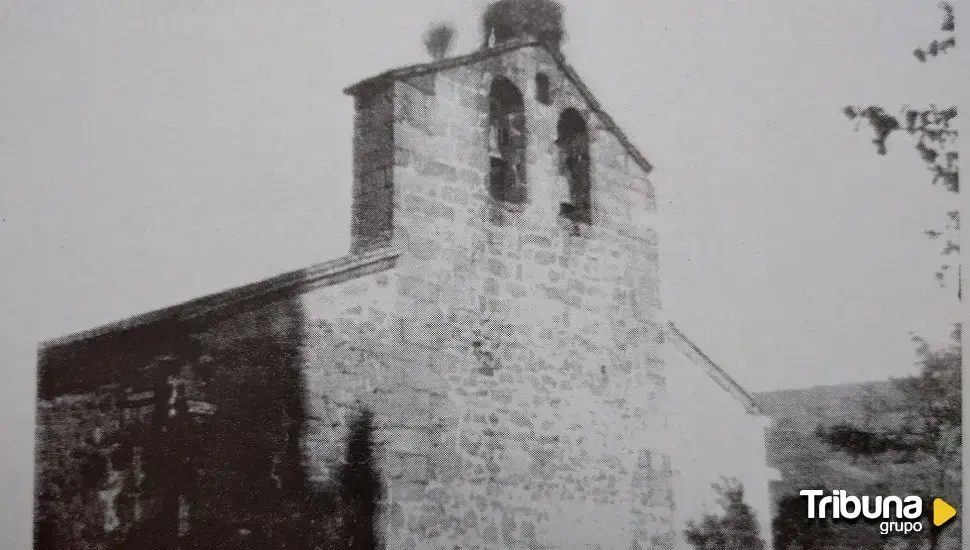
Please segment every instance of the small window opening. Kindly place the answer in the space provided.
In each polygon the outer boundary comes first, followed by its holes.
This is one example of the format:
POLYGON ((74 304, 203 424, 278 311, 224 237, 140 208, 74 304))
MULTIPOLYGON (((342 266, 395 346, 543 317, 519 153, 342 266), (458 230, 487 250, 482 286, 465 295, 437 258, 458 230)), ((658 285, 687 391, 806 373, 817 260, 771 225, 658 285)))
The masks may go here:
POLYGON ((557 127, 557 142, 560 152, 560 171, 566 178, 569 188, 569 202, 563 203, 561 207, 561 214, 569 219, 578 222, 590 223, 591 217, 589 138, 586 122, 577 110, 570 108, 561 113, 557 127))
POLYGON ((505 78, 497 76, 492 84, 489 97, 489 105, 490 193, 495 200, 514 203, 521 203, 526 201, 525 172, 526 130, 523 98, 517 87, 505 78))
POLYGON ((548 75, 544 73, 538 73, 536 76, 536 99, 541 103, 546 105, 550 104, 550 84, 548 75))

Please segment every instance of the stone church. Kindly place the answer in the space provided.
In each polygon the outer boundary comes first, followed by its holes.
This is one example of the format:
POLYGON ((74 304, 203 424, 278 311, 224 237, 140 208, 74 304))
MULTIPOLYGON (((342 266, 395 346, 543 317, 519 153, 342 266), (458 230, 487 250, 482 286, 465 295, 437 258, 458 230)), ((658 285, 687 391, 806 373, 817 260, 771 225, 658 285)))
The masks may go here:
MULTIPOLYGON (((224 525, 226 532, 257 538, 274 527, 254 511, 294 478, 313 485, 331 483, 344 457, 349 421, 361 410, 373 411, 376 460, 384 487, 378 526, 387 549, 665 549, 683 546, 678 475, 691 477, 680 457, 737 452, 721 433, 724 448, 677 447, 687 431, 716 425, 715 419, 676 420, 679 409, 720 418, 734 413, 694 401, 694 383, 681 384, 680 408, 671 406, 668 389, 687 369, 701 374, 753 427, 744 464, 764 465, 760 413, 743 390, 677 332, 682 364, 670 360, 671 330, 661 304, 652 167, 559 53, 534 40, 508 40, 460 57, 392 70, 348 87, 355 109, 351 251, 341 258, 41 344, 39 352, 36 547, 69 548, 83 538, 135 531, 140 523, 157 525, 142 538, 174 548, 200 526, 224 525)), ((755 496, 768 485, 756 472, 747 491, 755 496)), ((702 443, 710 438, 694 433, 689 440, 702 443)))

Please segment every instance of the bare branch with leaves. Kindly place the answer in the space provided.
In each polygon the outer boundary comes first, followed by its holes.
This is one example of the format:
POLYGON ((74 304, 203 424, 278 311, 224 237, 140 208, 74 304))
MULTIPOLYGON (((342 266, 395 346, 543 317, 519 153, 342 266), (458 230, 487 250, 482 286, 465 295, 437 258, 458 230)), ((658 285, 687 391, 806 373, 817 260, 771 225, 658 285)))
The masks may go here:
MULTIPOLYGON (((951 501, 960 499, 962 444, 962 327, 958 324, 954 326, 952 344, 942 349, 934 349, 924 339, 914 336, 920 370, 918 374, 894 380, 899 405, 882 411, 882 425, 866 427, 848 423, 819 427, 815 434, 833 449, 842 452, 856 464, 862 463, 887 472, 901 469, 906 473, 898 482, 907 485, 892 487, 898 491, 909 491, 927 498, 944 497, 951 501)), ((940 531, 930 532, 930 547, 935 549, 940 531)))
MULTIPOLYGON (((842 110, 849 119, 857 122, 856 131, 865 121, 875 134, 873 141, 879 155, 886 155, 888 151, 887 140, 896 133, 908 134, 913 141, 915 150, 930 172, 932 185, 939 184, 950 193, 959 193, 959 153, 957 149, 958 130, 956 124, 958 109, 953 105, 944 107, 933 105, 923 108, 903 107, 896 116, 879 105, 849 105, 842 110)), ((913 53, 920 62, 945 54, 955 47, 955 23, 953 6, 945 2, 939 5, 944 14, 941 29, 947 36, 933 41, 924 48, 917 48, 913 53)), ((959 254, 959 214, 955 209, 947 212, 948 221, 942 230, 928 230, 925 234, 933 240, 945 235, 941 255, 948 258, 959 254)), ((961 268, 958 260, 954 262, 947 261, 936 271, 935 275, 941 286, 945 287, 948 274, 955 262, 957 268, 957 299, 962 300, 961 268)))
POLYGON ((914 50, 913 55, 921 62, 926 62, 929 57, 935 57, 946 54, 955 47, 955 25, 954 10, 952 4, 945 2, 941 2, 939 6, 944 13, 943 21, 941 25, 941 31, 949 34, 941 39, 931 41, 925 48, 918 48, 914 50))

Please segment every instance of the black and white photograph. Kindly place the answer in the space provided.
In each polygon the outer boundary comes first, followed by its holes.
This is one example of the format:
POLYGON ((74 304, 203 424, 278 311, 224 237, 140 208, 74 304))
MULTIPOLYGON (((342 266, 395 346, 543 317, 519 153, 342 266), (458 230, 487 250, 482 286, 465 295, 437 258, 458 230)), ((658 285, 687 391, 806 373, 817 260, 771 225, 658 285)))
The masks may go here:
POLYGON ((958 105, 968 68, 956 48, 957 3, 916 0, 740 0, 356 0, 9 1, 0 4, 0 242, 3 252, 2 411, 0 547, 45 550, 959 550, 963 549, 962 303, 958 105))

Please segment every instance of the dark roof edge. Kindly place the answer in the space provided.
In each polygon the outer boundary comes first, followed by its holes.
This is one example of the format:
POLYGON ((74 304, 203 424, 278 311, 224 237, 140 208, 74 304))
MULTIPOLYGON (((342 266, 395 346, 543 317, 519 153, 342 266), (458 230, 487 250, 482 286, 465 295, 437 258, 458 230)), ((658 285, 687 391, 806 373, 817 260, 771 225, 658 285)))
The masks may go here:
POLYGON ((712 379, 739 400, 745 407, 749 414, 758 415, 765 415, 765 412, 751 394, 739 384, 682 333, 671 320, 667 322, 667 334, 672 337, 676 346, 689 357, 699 359, 702 367, 712 379))
POLYGON ((562 53, 541 41, 532 39, 518 39, 505 42, 490 48, 482 49, 472 53, 429 63, 412 65, 386 71, 358 82, 346 88, 343 92, 348 95, 355 95, 366 89, 381 85, 382 83, 452 68, 479 61, 525 47, 540 47, 546 50, 580 92, 593 110, 603 121, 641 168, 648 174, 653 171, 653 165, 648 161, 615 121, 605 110, 571 65, 565 59, 562 53))
POLYGON ((200 297, 171 306, 132 316, 116 322, 54 338, 42 342, 37 346, 41 352, 54 348, 73 344, 101 336, 165 321, 183 321, 199 317, 255 298, 298 288, 327 286, 380 270, 382 264, 393 263, 402 252, 393 248, 383 248, 375 251, 358 254, 348 254, 338 258, 301 269, 284 273, 255 282, 200 297))
POLYGON ((539 46, 543 43, 533 39, 517 39, 507 41, 490 48, 483 48, 467 54, 444 59, 428 63, 422 63, 410 65, 388 70, 376 75, 364 79, 344 89, 344 93, 348 95, 355 95, 361 91, 376 85, 382 82, 426 74, 456 67, 494 57, 510 51, 529 46, 539 46))
POLYGON ((576 72, 560 53, 546 45, 541 44, 552 56, 595 111, 603 120, 624 147, 646 174, 652 173, 653 165, 648 161, 620 127, 605 110, 576 72))

